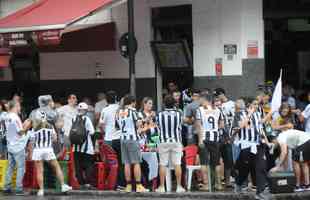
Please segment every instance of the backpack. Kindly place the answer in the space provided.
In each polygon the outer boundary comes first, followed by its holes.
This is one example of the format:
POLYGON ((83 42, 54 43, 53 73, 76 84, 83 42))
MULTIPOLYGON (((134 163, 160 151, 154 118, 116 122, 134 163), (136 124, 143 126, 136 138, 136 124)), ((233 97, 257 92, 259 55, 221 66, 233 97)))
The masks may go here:
POLYGON ((87 139, 87 132, 85 124, 86 122, 86 118, 82 119, 84 118, 80 115, 77 115, 75 122, 73 119, 72 126, 70 132, 69 137, 71 144, 76 145, 82 145, 87 139))

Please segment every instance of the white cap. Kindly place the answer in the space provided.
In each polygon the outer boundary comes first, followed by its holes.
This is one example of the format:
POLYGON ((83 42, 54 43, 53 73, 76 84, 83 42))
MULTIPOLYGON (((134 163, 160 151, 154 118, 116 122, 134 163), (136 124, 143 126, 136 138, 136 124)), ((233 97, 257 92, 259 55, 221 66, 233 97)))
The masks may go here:
POLYGON ((78 104, 78 110, 88 110, 88 105, 86 103, 82 102, 78 104))

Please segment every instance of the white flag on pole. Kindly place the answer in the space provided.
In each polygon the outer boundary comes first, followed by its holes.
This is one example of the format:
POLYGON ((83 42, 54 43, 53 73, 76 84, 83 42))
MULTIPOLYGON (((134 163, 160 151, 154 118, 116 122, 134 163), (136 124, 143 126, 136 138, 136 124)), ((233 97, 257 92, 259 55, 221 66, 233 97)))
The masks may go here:
POLYGON ((282 70, 281 68, 280 75, 280 76, 278 80, 272 97, 271 106, 271 112, 275 112, 278 111, 282 103, 282 70))

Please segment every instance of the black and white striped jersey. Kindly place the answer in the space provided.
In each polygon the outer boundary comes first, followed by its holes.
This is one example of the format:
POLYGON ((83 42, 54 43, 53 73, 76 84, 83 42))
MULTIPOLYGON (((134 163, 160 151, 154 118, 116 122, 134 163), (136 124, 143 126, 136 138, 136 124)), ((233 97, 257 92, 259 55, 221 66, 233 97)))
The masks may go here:
POLYGON ((32 132, 32 136, 34 143, 34 148, 52 148, 53 141, 53 137, 55 137, 55 130, 52 128, 43 128, 32 132))
POLYGON ((139 139, 137 131, 138 114, 135 109, 129 108, 125 108, 127 109, 120 109, 117 114, 116 119, 119 127, 121 131, 121 140, 131 140, 138 141, 139 139))
POLYGON ((224 120, 223 116, 220 110, 218 109, 210 109, 212 108, 207 109, 202 106, 200 107, 199 107, 196 113, 196 119, 201 121, 202 128, 204 133, 202 138, 204 141, 211 142, 219 142, 221 138, 221 133, 219 130, 219 124, 221 120, 224 120))
MULTIPOLYGON (((241 143, 241 147, 247 148, 249 145, 254 143, 259 144, 261 137, 262 129, 261 114, 258 112, 254 112, 250 117, 248 126, 241 129, 238 135, 239 142, 241 143)), ((246 119, 248 114, 246 113, 248 112, 242 112, 240 118, 242 121, 246 119)))
POLYGON ((157 118, 157 122, 160 134, 160 142, 163 143, 181 143, 182 141, 181 133, 182 123, 182 113, 179 111, 175 109, 166 109, 158 113, 157 118))

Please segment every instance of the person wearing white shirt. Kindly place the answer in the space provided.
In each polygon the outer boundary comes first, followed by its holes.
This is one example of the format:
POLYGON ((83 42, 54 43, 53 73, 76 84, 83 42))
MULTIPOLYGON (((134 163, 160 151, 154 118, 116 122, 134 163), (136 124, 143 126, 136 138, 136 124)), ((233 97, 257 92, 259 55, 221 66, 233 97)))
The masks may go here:
POLYGON ((105 108, 108 104, 106 99, 106 95, 103 93, 98 93, 97 97, 98 101, 97 103, 96 101, 95 107, 95 111, 96 121, 97 123, 100 119, 100 116, 103 108, 105 108))
MULTIPOLYGON (((95 131, 94 127, 90 119, 86 114, 88 110, 88 105, 83 102, 78 104, 78 115, 83 117, 82 118, 84 122, 85 119, 85 127, 87 134, 87 138, 83 144, 81 145, 73 145, 74 159, 76 175, 76 177, 82 189, 90 189, 92 188, 91 184, 93 179, 93 175, 95 160, 94 153, 95 155, 94 147, 91 136, 94 135, 95 131)), ((75 121, 77 117, 77 116, 72 120, 75 121)))
POLYGON ((76 95, 72 94, 70 95, 69 95, 67 100, 68 102, 68 104, 59 108, 57 111, 60 117, 63 119, 64 125, 63 130, 64 128, 64 133, 66 141, 66 144, 68 144, 68 140, 67 142, 69 136, 72 124, 72 120, 76 117, 78 113, 76 105, 77 105, 77 99, 76 95))
POLYGON ((108 104, 107 107, 103 108, 101 112, 99 123, 99 126, 102 133, 104 133, 104 142, 112 147, 116 153, 117 153, 119 166, 117 184, 118 189, 124 188, 126 184, 125 180, 123 167, 122 165, 120 136, 121 132, 117 127, 116 129, 116 114, 120 107, 118 103, 117 102, 117 93, 114 91, 108 91, 106 94, 106 99, 108 104))
POLYGON ((26 133, 30 129, 31 125, 31 120, 26 120, 23 124, 19 116, 21 110, 21 106, 19 102, 13 101, 9 101, 9 112, 5 122, 7 129, 7 135, 6 135, 8 151, 8 168, 6 172, 4 191, 5 194, 11 194, 11 182, 14 169, 17 167, 16 189, 15 195, 25 195, 23 188, 23 179, 25 171, 25 162, 26 154, 25 150, 29 137, 26 133))
POLYGON ((117 96, 115 92, 113 91, 109 91, 106 96, 106 98, 108 105, 104 108, 102 110, 100 116, 99 124, 102 132, 104 133, 104 139, 105 143, 111 146, 112 146, 112 141, 121 139, 120 138, 120 130, 117 130, 115 125, 117 124, 115 122, 116 118, 116 114, 119 108, 119 104, 117 102, 117 96))
MULTIPOLYGON (((300 121, 304 122, 305 126, 305 131, 309 133, 310 133, 310 104, 308 104, 304 110, 303 112, 302 110, 302 112, 298 110, 297 113, 299 117, 300 121)), ((308 100, 310 103, 310 92, 308 92, 308 100)))
POLYGON ((290 129, 279 134, 279 135, 275 142, 275 148, 279 147, 281 149, 281 153, 279 157, 279 161, 275 167, 270 172, 276 172, 284 169, 285 162, 288 158, 288 149, 293 150, 292 157, 294 166, 294 170, 296 178, 296 185, 295 192, 310 191, 309 170, 308 162, 310 161, 310 134, 303 131, 296 130, 294 129, 290 129), (303 177, 304 183, 304 187, 301 186, 302 175, 305 177, 303 177))

